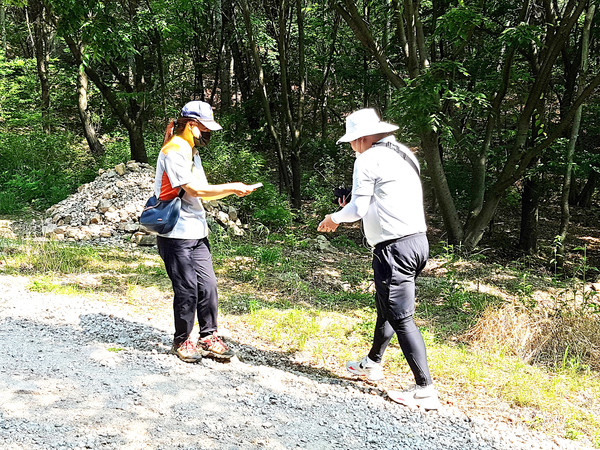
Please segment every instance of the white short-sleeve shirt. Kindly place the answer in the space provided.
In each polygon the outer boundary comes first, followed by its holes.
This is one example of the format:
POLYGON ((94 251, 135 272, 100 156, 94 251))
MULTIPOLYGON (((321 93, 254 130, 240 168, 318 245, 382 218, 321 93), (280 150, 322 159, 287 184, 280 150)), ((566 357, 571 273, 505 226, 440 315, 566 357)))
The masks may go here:
MULTIPOLYGON (((162 200, 168 200, 174 198, 178 195, 180 186, 187 184, 193 181, 201 185, 209 185, 199 155, 194 153, 192 147, 182 138, 175 136, 162 149, 158 157, 156 171, 154 192, 162 200)), ((161 235, 168 238, 189 239, 202 239, 208 235, 209 229, 206 220, 206 214, 200 198, 185 193, 182 198, 181 210, 179 220, 171 232, 161 235)))

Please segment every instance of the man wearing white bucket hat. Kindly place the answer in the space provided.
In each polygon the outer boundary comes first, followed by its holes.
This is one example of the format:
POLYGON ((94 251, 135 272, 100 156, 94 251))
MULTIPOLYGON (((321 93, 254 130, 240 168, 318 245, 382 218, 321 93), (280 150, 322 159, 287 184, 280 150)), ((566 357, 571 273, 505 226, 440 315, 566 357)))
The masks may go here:
POLYGON ((388 391, 388 396, 393 400, 410 407, 420 407, 426 410, 439 409, 440 403, 428 367, 425 344, 413 318, 415 307, 415 279, 425 267, 429 252, 425 221, 419 163, 413 153, 405 146, 397 142, 392 134, 399 126, 381 121, 374 109, 367 108, 351 113, 346 120, 346 133, 337 142, 349 142, 356 155, 351 199, 350 203, 340 202, 341 210, 325 217, 318 227, 318 231, 333 233, 341 222, 353 222, 362 219, 366 239, 373 250, 373 266, 376 291, 377 318, 371 351, 361 360, 348 362, 346 366, 351 373, 376 381, 384 378, 382 364, 383 355, 394 334, 398 336, 400 346, 415 377, 416 385, 404 391, 388 391))

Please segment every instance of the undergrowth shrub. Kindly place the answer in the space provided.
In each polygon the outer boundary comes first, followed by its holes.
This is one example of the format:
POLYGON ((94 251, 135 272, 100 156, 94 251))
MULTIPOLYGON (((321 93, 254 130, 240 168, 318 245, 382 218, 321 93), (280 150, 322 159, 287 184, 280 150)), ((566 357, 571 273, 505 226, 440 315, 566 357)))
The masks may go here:
POLYGON ((53 134, 33 133, 21 134, 0 132, 0 200, 0 213, 16 213, 30 206, 36 209, 44 209, 62 200, 75 191, 78 186, 92 180, 95 174, 96 164, 85 146, 79 145, 79 139, 69 133, 53 134))
POLYGON ((259 224, 270 229, 281 229, 289 226, 293 217, 286 194, 282 194, 269 180, 274 174, 268 169, 263 155, 252 151, 246 146, 237 142, 225 142, 225 139, 217 135, 212 137, 211 145, 206 149, 201 149, 200 153, 209 182, 215 184, 237 181, 253 184, 260 181, 264 185, 250 195, 240 199, 223 199, 232 202, 248 222, 252 224, 259 224))
POLYGON ((36 64, 35 59, 26 59, 16 58, 12 60, 6 60, 0 54, 0 120, 4 126, 11 126, 26 127, 41 121, 41 113, 38 106, 39 98, 39 88, 36 73, 36 64))

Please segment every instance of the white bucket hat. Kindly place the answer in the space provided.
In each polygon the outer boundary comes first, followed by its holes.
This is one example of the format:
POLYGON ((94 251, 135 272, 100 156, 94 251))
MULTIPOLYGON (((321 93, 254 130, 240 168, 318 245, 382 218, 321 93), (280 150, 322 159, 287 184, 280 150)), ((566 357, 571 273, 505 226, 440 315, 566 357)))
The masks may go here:
POLYGON ((383 133, 388 133, 397 130, 399 127, 393 124, 381 121, 374 109, 370 108, 366 108, 357 111, 346 117, 346 132, 336 143, 338 144, 342 142, 350 142, 361 137, 383 133))

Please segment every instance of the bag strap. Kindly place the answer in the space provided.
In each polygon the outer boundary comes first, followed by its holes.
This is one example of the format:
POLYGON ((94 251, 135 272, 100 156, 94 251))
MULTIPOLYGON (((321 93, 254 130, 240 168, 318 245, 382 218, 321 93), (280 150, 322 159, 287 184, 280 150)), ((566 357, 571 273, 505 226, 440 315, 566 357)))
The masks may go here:
POLYGON ((397 153, 414 169, 418 176, 420 176, 420 169, 410 157, 410 156, 405 153, 399 146, 391 142, 377 142, 375 145, 385 146, 392 149, 397 153))

